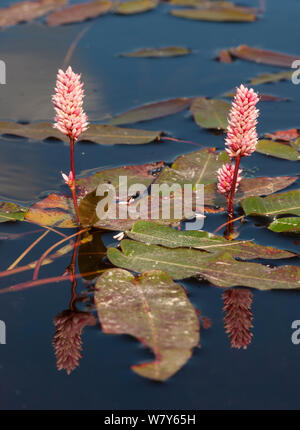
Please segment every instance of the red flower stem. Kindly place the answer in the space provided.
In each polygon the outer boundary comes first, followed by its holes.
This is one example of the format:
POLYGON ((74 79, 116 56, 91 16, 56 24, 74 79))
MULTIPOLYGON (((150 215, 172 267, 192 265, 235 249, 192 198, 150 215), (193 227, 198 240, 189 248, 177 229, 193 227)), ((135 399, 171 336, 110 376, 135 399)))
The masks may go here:
POLYGON ((229 215, 230 207, 230 194, 228 194, 226 195, 227 205, 227 212, 229 215))
POLYGON ((73 201, 78 224, 80 224, 80 220, 78 204, 77 200, 76 189, 75 167, 74 160, 74 138, 70 136, 70 155, 71 167, 71 171, 73 175, 73 182, 71 186, 70 187, 72 194, 73 201))
POLYGON ((236 188, 236 184, 237 180, 241 156, 237 156, 235 159, 235 167, 233 179, 229 197, 229 206, 228 215, 230 219, 233 219, 234 217, 234 197, 236 188))

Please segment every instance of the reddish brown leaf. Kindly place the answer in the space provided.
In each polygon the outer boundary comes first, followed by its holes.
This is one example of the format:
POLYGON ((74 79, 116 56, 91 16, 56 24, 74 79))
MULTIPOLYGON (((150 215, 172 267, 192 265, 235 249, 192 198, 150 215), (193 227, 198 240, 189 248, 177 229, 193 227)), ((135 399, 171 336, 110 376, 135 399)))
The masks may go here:
POLYGON ((275 101, 288 101, 291 99, 287 98, 283 98, 276 96, 275 96, 268 94, 260 94, 259 97, 260 97, 260 101, 270 102, 275 101))
POLYGON ((54 10, 67 4, 67 0, 41 0, 37 1, 25 1, 18 3, 12 5, 8 7, 0 9, 0 27, 7 27, 12 26, 18 23, 27 21, 31 21, 44 15, 54 10))
POLYGON ((112 6, 112 2, 108 0, 97 0, 88 3, 84 3, 70 6, 59 11, 53 13, 48 17, 46 21, 49 26, 55 26, 72 23, 84 21, 88 19, 97 17, 97 16, 105 14, 111 10, 112 6))
POLYGON ((298 60, 299 56, 290 55, 272 51, 264 50, 256 48, 251 47, 247 45, 241 45, 237 47, 229 49, 229 52, 232 56, 249 61, 253 61, 253 62, 282 67, 286 67, 290 68, 293 61, 298 60))
POLYGON ((285 130, 279 131, 272 133, 267 133, 266 132, 265 137, 269 138, 273 140, 277 140, 286 141, 288 142, 292 140, 297 139, 300 135, 298 129, 288 129, 290 130, 285 130))
POLYGON ((229 51, 227 50, 221 50, 218 55, 217 59, 221 62, 225 63, 229 63, 233 62, 232 56, 231 56, 229 51))

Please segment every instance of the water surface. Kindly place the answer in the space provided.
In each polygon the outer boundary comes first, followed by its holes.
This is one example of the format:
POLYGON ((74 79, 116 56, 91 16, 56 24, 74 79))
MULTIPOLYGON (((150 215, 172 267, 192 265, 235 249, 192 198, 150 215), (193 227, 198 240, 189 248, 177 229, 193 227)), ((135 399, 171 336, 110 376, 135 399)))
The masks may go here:
MULTIPOLYGON (((193 304, 212 320, 212 329, 201 331, 201 345, 181 371, 165 383, 156 383, 142 378, 130 371, 130 365, 151 359, 151 353, 129 337, 103 334, 99 325, 85 329, 83 336, 84 349, 80 367, 69 376, 57 371, 52 342, 54 332, 53 317, 69 306, 70 286, 66 283, 51 284, 12 294, 0 295, 0 318, 7 324, 7 345, 0 345, 0 409, 180 409, 299 408, 300 347, 291 343, 291 322, 300 318, 299 292, 254 292, 253 310, 254 316, 253 341, 247 350, 233 350, 224 332, 221 289, 193 280, 183 282, 193 304)), ((277 68, 239 61, 229 64, 218 63, 214 59, 220 49, 243 44, 300 55, 300 50, 295 30, 298 26, 300 7, 298 0, 285 1, 274 0, 268 2, 266 15, 257 22, 248 24, 206 23, 175 18, 168 14, 169 6, 163 3, 156 11, 128 17, 108 15, 87 23, 50 28, 40 22, 16 26, 0 32, 1 46, 0 56, 7 64, 7 84, 0 87, 0 119, 27 122, 53 119, 53 110, 50 100, 58 67, 62 67, 67 51, 77 35, 88 25, 88 30, 77 46, 71 61, 73 69, 82 73, 86 89, 86 110, 91 121, 103 122, 118 113, 144 103, 175 97, 200 95, 216 97, 258 74, 279 71, 277 68), (179 44, 192 49, 192 55, 180 58, 162 59, 136 59, 120 57, 120 53, 144 47, 158 47, 179 44)), ((62 190, 60 171, 67 171, 69 164, 69 147, 61 142, 51 141, 41 142, 3 136, 0 140, 0 195, 2 199, 30 204, 48 193, 62 190)), ((79 174, 84 175, 88 170, 163 160, 171 163, 178 155, 200 149, 190 144, 168 141, 138 146, 105 146, 81 143, 76 146, 76 164, 79 174)), ((288 81, 260 86, 259 91, 293 99, 287 103, 260 103, 261 116, 259 133, 299 127, 300 109, 300 88, 288 81)), ((177 138, 193 141, 208 147, 224 148, 223 137, 199 129, 184 112, 173 116, 134 125, 142 129, 162 130, 177 138)), ((243 166, 251 174, 262 176, 295 175, 299 172, 298 164, 257 154, 243 161, 243 166)), ((277 235, 262 227, 254 227, 254 221, 249 219, 241 230, 240 238, 254 239, 259 243, 299 252, 299 245, 294 238, 277 235)), ((33 240, 34 235, 16 241, 1 241, 1 270, 6 269, 33 240)), ((42 277, 60 276, 71 260, 69 255, 42 269, 42 277)), ((37 228, 27 223, 1 224, 1 233, 20 233, 37 228)), ((33 261, 58 238, 52 232, 23 262, 33 261)), ((1 279, 1 288, 30 279, 32 272, 1 279)), ((204 225, 205 230, 212 231, 225 220, 223 215, 209 216, 204 225)), ((84 283, 79 281, 78 291, 84 290, 84 283)), ((110 244, 112 235, 107 234, 105 240, 110 244)), ((290 189, 300 187, 298 181, 290 189)), ((292 264, 299 264, 299 259, 294 259, 292 264)))

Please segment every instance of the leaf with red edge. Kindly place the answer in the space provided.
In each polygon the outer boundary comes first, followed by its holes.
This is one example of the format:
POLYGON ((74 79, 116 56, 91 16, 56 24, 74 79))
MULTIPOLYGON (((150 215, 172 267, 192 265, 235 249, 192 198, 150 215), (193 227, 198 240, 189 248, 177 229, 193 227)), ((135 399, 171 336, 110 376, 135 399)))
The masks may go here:
POLYGON ((62 195, 54 194, 50 194, 49 196, 31 206, 26 214, 25 219, 28 221, 42 225, 47 226, 63 228, 74 228, 78 226, 77 222, 72 198, 62 195))
MULTIPOLYGON (((289 186, 295 182, 298 178, 297 177, 283 176, 277 177, 265 177, 247 178, 243 178, 241 182, 238 190, 235 196, 235 204, 244 199, 251 196, 256 196, 269 195, 281 190, 289 186)), ((205 185, 204 192, 204 196, 205 206, 217 206, 226 207, 226 200, 224 196, 220 195, 217 191, 216 184, 209 184, 205 185)))
POLYGON ((88 19, 94 18, 107 13, 111 10, 113 5, 111 1, 107 0, 98 0, 85 3, 72 5, 61 10, 55 12, 48 16, 46 21, 49 26, 56 26, 60 25, 67 24, 84 21, 88 19))
POLYGON ((171 167, 166 166, 160 173, 155 180, 155 184, 166 184, 170 186, 173 184, 179 184, 183 187, 186 184, 192 184, 195 191, 197 184, 208 184, 217 182, 217 170, 225 163, 229 162, 229 157, 225 151, 220 152, 213 149, 215 148, 204 148, 202 150, 182 155, 176 158, 171 167))
POLYGON ((109 334, 127 334, 136 338, 146 346, 152 349, 155 356, 154 361, 132 366, 132 370, 141 376, 159 381, 164 381, 176 373, 191 357, 193 348, 199 344, 199 334, 200 330, 197 312, 188 299, 184 289, 180 284, 176 283, 165 273, 161 271, 149 271, 136 278, 127 271, 119 269, 113 269, 107 271, 97 279, 94 298, 96 307, 103 332, 109 334))

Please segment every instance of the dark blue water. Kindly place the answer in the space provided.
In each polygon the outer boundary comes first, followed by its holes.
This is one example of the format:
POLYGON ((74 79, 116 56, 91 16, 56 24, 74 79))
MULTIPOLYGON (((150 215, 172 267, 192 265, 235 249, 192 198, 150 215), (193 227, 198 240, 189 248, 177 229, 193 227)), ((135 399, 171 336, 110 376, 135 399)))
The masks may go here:
MULTIPOLYGON (((201 331, 201 348, 195 350, 193 357, 181 371, 165 383, 156 383, 139 377, 130 370, 130 365, 151 359, 151 353, 129 337, 103 334, 99 325, 85 329, 83 336, 83 357, 78 368, 70 376, 57 371, 52 342, 54 332, 53 317, 69 306, 70 286, 66 283, 51 284, 0 296, 0 318, 7 324, 7 345, 0 345, 0 408, 19 409, 208 409, 258 408, 283 409, 299 407, 300 346, 291 343, 291 322, 300 318, 300 298, 298 292, 254 292, 253 310, 254 316, 253 341, 246 351, 232 350, 223 326, 222 290, 196 281, 183 282, 193 304, 212 320, 212 329, 201 331)), ((254 46, 300 55, 297 35, 300 7, 298 0, 268 2, 265 16, 257 22, 248 24, 207 23, 178 19, 168 14, 169 7, 163 3, 156 11, 129 17, 107 15, 91 22, 50 29, 40 22, 12 27, 0 33, 1 45, 0 57, 7 63, 7 84, 0 87, 0 120, 29 121, 52 120, 53 115, 50 97, 53 92, 57 68, 61 66, 71 44, 83 28, 91 26, 78 44, 71 60, 73 70, 82 72, 86 90, 86 110, 91 121, 104 121, 116 114, 144 103, 173 97, 202 95, 216 97, 262 72, 276 72, 279 68, 238 61, 228 65, 213 61, 219 50, 244 43, 254 46), (191 56, 168 59, 136 59, 119 57, 120 53, 144 47, 158 47, 178 44, 193 49, 191 56)), ((29 205, 48 192, 61 190, 60 170, 67 171, 69 163, 69 147, 60 142, 41 142, 10 138, 0 138, 0 197, 29 205)), ((178 155, 200 149, 193 145, 168 141, 140 146, 78 144, 76 150, 76 170, 83 175, 91 169, 164 160, 169 163, 178 155)), ((260 133, 300 126, 300 88, 288 81, 259 87, 259 91, 293 99, 288 103, 260 103, 261 117, 259 125, 260 133)), ((145 129, 162 130, 177 138, 190 140, 206 146, 223 148, 223 137, 199 129, 185 113, 133 126, 145 129)), ((259 176, 296 175, 299 171, 298 164, 256 154, 243 161, 243 167, 259 176)), ((241 230, 240 238, 255 238, 256 242, 298 252, 300 247, 291 237, 277 235, 260 226, 254 228, 254 220, 248 220, 241 230)), ((5 270, 36 236, 26 236, 19 240, 1 242, 1 270, 5 270)), ((40 271, 43 277, 60 276, 72 258, 68 255, 40 271)), ((42 251, 59 239, 51 233, 21 264, 38 259, 42 251)), ((1 233, 19 233, 37 228, 28 224, 1 224, 1 233)), ((32 272, 1 279, 1 288, 30 279, 32 272)), ((226 220, 222 215, 207 217, 204 228, 211 231, 226 220)), ((79 280, 78 291, 83 291, 85 285, 79 280)), ((299 188, 299 181, 290 188, 299 188)), ((111 243, 111 236, 107 235, 106 241, 111 243)), ((295 258, 290 264, 300 264, 295 258)))

